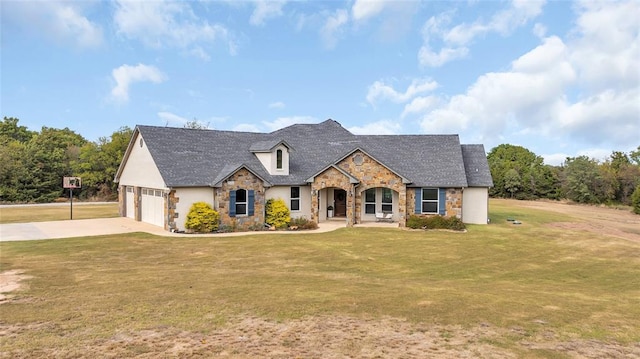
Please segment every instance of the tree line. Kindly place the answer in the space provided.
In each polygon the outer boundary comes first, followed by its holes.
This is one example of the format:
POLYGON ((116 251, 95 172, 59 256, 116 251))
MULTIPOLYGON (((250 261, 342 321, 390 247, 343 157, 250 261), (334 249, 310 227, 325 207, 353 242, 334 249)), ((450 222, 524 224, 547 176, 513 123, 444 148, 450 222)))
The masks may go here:
POLYGON ((117 185, 112 181, 127 147, 133 131, 127 127, 122 127, 108 137, 101 137, 95 142, 89 141, 82 136, 67 128, 61 129, 44 127, 39 131, 31 131, 27 127, 19 125, 19 119, 5 116, 0 124, 0 202, 12 202, 16 203, 33 202, 41 203, 54 201, 59 198, 68 196, 68 190, 63 189, 63 176, 82 177, 82 189, 74 189, 74 195, 84 199, 117 200, 117 185))
POLYGON ((600 161, 584 156, 568 157, 561 166, 544 165, 543 158, 523 147, 507 144, 502 144, 492 149, 487 156, 494 183, 494 187, 489 190, 490 196, 495 197, 523 199, 567 199, 578 203, 593 204, 621 204, 634 206, 635 211, 640 214, 640 145, 636 150, 629 152, 613 151, 607 159, 600 161))
MULTIPOLYGON (((82 177, 82 190, 74 190, 74 194, 84 199, 113 200, 117 198, 117 185, 112 181, 130 140, 133 130, 124 126, 107 137, 101 137, 95 142, 89 141, 68 128, 60 129, 44 127, 39 131, 32 131, 24 126, 20 126, 17 118, 5 117, 0 124, 0 202, 50 202, 69 195, 62 188, 62 178, 66 176, 82 177)), ((487 157, 494 183, 488 194, 493 197, 524 199, 566 199, 580 203, 593 204, 616 204, 633 205, 640 214, 640 146, 634 151, 627 153, 615 151, 603 162, 584 156, 570 157, 560 166, 545 165, 542 157, 521 146, 502 144, 490 150, 487 157)), ((184 126, 191 128, 204 128, 195 119, 184 126)))

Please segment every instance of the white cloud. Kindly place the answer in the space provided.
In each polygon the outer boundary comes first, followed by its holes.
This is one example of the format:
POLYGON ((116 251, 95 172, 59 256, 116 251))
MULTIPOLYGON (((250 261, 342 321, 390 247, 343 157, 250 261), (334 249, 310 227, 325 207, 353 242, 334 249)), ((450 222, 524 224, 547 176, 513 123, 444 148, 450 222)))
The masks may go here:
POLYGON ((332 14, 328 16, 324 25, 320 31, 320 34, 326 47, 330 49, 334 48, 336 45, 339 37, 341 37, 343 32, 343 28, 347 23, 349 19, 348 12, 343 9, 338 9, 332 14))
POLYGON ((293 116, 289 117, 280 117, 275 120, 271 122, 265 121, 262 122, 265 127, 270 131, 274 131, 291 125, 298 124, 307 124, 318 123, 317 119, 313 117, 309 116, 293 116))
MULTIPOLYGON (((419 102, 414 106, 405 106, 404 115, 409 111, 422 114, 421 129, 428 133, 467 133, 488 143, 512 142, 536 136, 574 148, 588 146, 598 149, 584 154, 600 159, 615 149, 635 148, 640 128, 640 67, 636 65, 640 54, 640 29, 634 22, 640 12, 640 4, 632 0, 628 2, 587 2, 577 8, 578 19, 566 40, 553 36, 543 38, 538 46, 513 61, 508 70, 483 74, 463 93, 449 97, 440 96, 433 106, 420 110, 419 102)), ((557 164, 566 158, 566 153, 545 154, 547 162, 557 164)), ((544 30, 537 28, 538 33, 542 34, 544 30)))
POLYGON ((212 44, 218 41, 223 42, 228 46, 229 53, 234 55, 237 50, 237 45, 226 27, 219 24, 210 24, 207 20, 202 20, 195 15, 188 2, 139 1, 119 0, 115 4, 114 24, 118 33, 129 39, 135 39, 152 48, 173 47, 195 50, 194 54, 202 59, 204 51, 203 46, 207 44, 212 44))
POLYGON ((62 43, 70 43, 78 47, 87 48, 98 47, 104 43, 102 27, 90 20, 82 13, 87 4, 79 2, 41 1, 2 1, 2 21, 10 21, 16 23, 27 31, 37 32, 41 35, 62 43))
POLYGON ((437 82, 427 78, 420 79, 414 79, 412 82, 404 92, 398 92, 393 87, 386 84, 382 81, 377 81, 370 85, 368 89, 367 98, 366 96, 368 102, 373 105, 379 100, 388 100, 397 103, 407 102, 416 96, 422 93, 431 91, 437 88, 438 84, 437 82))
POLYGON ((282 109, 286 107, 286 105, 282 102, 277 101, 279 102, 274 102, 269 104, 268 106, 269 108, 278 109, 282 109))
POLYGON ((357 126, 349 127, 348 130, 354 134, 359 135, 389 135, 398 134, 401 129, 401 125, 397 121, 381 120, 373 123, 369 123, 363 126, 357 126))
POLYGON ((637 22, 640 17, 640 2, 631 0, 624 2, 581 2, 578 9, 579 14, 574 31, 574 41, 570 43, 573 48, 572 61, 576 66, 583 84, 592 90, 605 90, 612 87, 629 89, 637 87, 640 81, 640 67, 637 62, 640 57, 640 27, 637 22))
POLYGON ((418 55, 419 62, 422 66, 437 67, 441 66, 444 64, 453 60, 466 57, 468 53, 468 48, 464 47, 452 48, 445 47, 441 48, 439 52, 433 52, 428 45, 425 45, 420 48, 418 55))
POLYGON ((540 23, 536 23, 533 28, 533 32, 535 36, 541 39, 543 39, 545 36, 546 38, 547 31, 547 27, 540 23))
POLYGON ((123 65, 113 70, 112 75, 116 83, 115 87, 112 89, 111 94, 112 98, 118 102, 127 102, 129 98, 129 86, 134 83, 139 82, 144 82, 161 83, 167 79, 166 75, 162 73, 157 67, 141 64, 135 66, 127 65, 123 65))
POLYGON ((170 124, 182 126, 191 120, 188 119, 180 116, 169 112, 158 112, 157 114, 160 119, 168 124, 170 124))
POLYGON ((362 21, 372 17, 380 13, 384 8, 387 2, 380 0, 356 0, 352 7, 352 16, 355 21, 362 21))
POLYGON ((255 26, 259 26, 264 25, 266 20, 281 16, 283 15, 282 8, 286 3, 286 1, 266 0, 256 0, 255 3, 255 8, 250 18, 250 24, 255 26))
POLYGON ((424 42, 418 54, 419 63, 423 66, 437 67, 456 59, 466 57, 469 51, 467 45, 473 42, 475 38, 491 33, 498 33, 502 35, 508 35, 517 28, 526 24, 541 13, 545 1, 521 0, 513 0, 509 7, 494 14, 489 21, 483 21, 479 19, 472 23, 463 23, 447 29, 452 20, 453 12, 442 13, 427 20, 423 27, 424 42), (433 39, 441 40, 444 44, 439 50, 433 50, 433 39))
POLYGON ((437 96, 428 96, 424 97, 417 97, 412 100, 409 104, 405 105, 404 109, 401 115, 401 119, 411 114, 422 113, 426 112, 431 108, 435 106, 438 101, 437 96))

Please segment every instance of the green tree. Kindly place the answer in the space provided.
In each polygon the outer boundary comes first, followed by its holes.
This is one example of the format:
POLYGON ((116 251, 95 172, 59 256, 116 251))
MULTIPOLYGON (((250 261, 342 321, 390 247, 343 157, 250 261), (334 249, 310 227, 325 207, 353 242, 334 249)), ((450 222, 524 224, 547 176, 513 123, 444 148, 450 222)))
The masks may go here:
POLYGON ((504 177, 504 182, 505 190, 511 194, 511 198, 513 198, 515 191, 516 193, 521 186, 521 178, 519 174, 516 170, 512 168, 507 171, 504 177))
MULTIPOLYGON (((490 195, 496 197, 510 197, 513 195, 520 199, 530 199, 549 196, 553 197, 557 197, 557 178, 554 174, 550 166, 545 166, 543 158, 523 147, 507 144, 502 144, 489 151, 487 158, 494 183, 494 187, 490 189, 490 195), (507 186, 506 182, 507 178, 507 173, 514 169, 520 177, 517 192, 510 192, 507 188, 513 189, 513 182, 507 186)), ((510 180, 515 180, 512 175, 510 180)))
POLYGON ((634 213, 639 214, 640 214, 640 185, 638 185, 635 189, 631 197, 632 209, 634 213))
POLYGON ((83 187, 82 196, 86 198, 98 196, 97 197, 108 200, 117 198, 117 186, 113 181, 117 170, 127 148, 133 132, 129 127, 123 127, 116 131, 109 137, 100 137, 97 143, 91 142, 86 143, 80 150, 80 154, 78 159, 73 165, 74 170, 78 176, 83 177, 83 187))
POLYGON ((564 174, 563 189, 568 199, 581 203, 589 203, 594 204, 611 202, 615 196, 615 178, 608 168, 601 167, 597 161, 586 156, 578 156, 580 157, 569 158, 565 161, 564 174))
POLYGON ((11 117, 4 117, 2 122, 0 122, 0 141, 7 140, 11 139, 23 143, 28 142, 31 138, 37 134, 37 132, 31 131, 26 127, 18 125, 19 119, 11 117))

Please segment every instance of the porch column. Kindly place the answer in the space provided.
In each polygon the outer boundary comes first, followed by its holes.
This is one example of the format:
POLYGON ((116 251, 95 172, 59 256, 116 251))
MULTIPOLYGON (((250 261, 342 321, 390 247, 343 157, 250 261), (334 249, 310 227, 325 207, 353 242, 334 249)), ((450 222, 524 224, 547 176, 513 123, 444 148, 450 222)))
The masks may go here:
POLYGON ((311 221, 313 221, 317 223, 319 223, 319 215, 318 211, 319 203, 319 197, 320 189, 316 188, 315 182, 311 184, 311 221))
POLYGON ((399 227, 405 227, 406 225, 407 215, 406 211, 407 207, 406 203, 407 199, 407 190, 405 185, 404 188, 399 191, 399 201, 398 206, 399 216, 399 227))

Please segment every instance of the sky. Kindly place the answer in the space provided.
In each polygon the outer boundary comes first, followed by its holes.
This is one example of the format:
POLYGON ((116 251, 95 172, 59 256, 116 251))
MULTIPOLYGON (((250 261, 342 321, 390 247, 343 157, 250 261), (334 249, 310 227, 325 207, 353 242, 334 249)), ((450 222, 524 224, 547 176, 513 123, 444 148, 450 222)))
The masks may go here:
POLYGON ((0 111, 3 116, 20 118, 19 124, 38 131, 42 126, 71 129, 92 141, 111 134, 123 126, 150 125, 182 127, 190 120, 212 129, 259 132, 270 132, 295 123, 318 123, 331 118, 355 134, 459 134, 462 143, 483 143, 487 152, 501 144, 520 145, 543 157, 547 164, 558 165, 569 157, 584 155, 603 161, 614 151, 630 152, 640 144, 640 1, 546 1, 528 0, 502 1, 385 1, 381 0, 319 1, 23 1, 1 0, 0 111))

